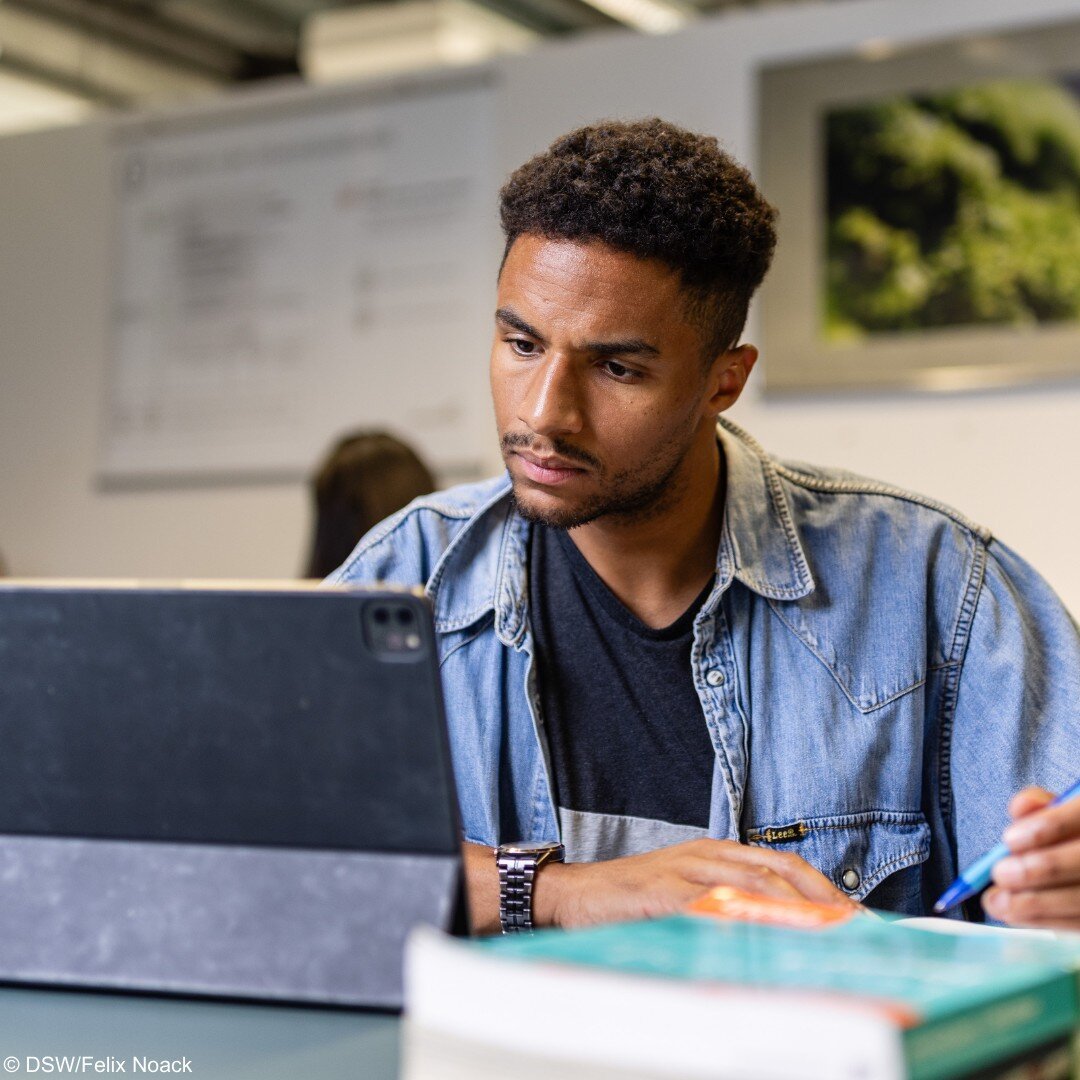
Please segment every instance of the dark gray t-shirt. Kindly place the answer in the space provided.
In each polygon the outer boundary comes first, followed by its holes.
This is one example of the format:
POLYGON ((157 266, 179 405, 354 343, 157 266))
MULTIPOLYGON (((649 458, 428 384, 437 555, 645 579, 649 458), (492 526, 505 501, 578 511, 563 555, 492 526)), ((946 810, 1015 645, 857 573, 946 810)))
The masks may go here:
POLYGON ((680 618, 664 629, 652 629, 632 614, 600 579, 565 532, 538 525, 533 527, 530 555, 530 606, 538 669, 538 685, 555 786, 554 796, 569 861, 619 857, 707 834, 714 755, 701 705, 693 684, 690 658, 695 616, 712 588, 711 582, 680 618))

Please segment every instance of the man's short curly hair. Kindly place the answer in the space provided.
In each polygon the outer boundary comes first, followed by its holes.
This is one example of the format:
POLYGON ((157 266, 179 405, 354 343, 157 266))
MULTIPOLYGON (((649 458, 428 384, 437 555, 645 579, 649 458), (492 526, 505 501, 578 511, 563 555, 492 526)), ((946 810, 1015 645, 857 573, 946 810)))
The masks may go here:
POLYGON ((774 208, 765 200, 746 170, 722 150, 714 137, 696 134, 657 118, 631 122, 605 121, 569 132, 516 170, 500 191, 501 224, 506 238, 505 258, 515 240, 523 234, 577 241, 597 241, 639 257, 659 260, 678 273, 687 296, 689 317, 701 328, 708 360, 736 344, 744 326, 749 302, 770 264, 776 240, 774 208))

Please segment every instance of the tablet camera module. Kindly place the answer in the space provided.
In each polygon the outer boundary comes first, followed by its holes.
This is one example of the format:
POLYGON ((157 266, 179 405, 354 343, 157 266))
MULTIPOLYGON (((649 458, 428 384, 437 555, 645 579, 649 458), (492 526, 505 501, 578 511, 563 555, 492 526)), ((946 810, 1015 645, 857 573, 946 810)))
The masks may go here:
POLYGON ((362 611, 368 645, 378 655, 407 659, 419 653, 422 647, 422 639, 419 619, 416 611, 410 604, 389 600, 382 600, 365 605, 362 611))

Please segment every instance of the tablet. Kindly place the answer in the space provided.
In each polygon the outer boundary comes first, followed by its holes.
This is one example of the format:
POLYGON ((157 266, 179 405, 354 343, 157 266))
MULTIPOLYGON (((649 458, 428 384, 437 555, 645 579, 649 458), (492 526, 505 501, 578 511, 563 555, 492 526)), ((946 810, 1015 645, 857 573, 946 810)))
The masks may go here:
POLYGON ((401 957, 405 936, 419 922, 462 931, 465 917, 459 828, 430 609, 422 597, 407 591, 275 585, 220 586, 169 584, 119 585, 4 582, 0 592, 0 981, 395 1008, 401 1005, 401 957))

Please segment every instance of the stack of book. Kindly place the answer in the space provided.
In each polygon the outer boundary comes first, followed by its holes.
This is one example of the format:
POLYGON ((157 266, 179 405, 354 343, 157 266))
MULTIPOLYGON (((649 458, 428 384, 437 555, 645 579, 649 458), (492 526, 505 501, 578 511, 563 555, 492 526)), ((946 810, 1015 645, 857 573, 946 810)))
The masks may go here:
POLYGON ((836 909, 751 898, 734 890, 720 890, 685 916, 462 942, 425 929, 412 937, 406 958, 405 1080, 479 1080, 483 1077, 712 1078, 719 1080, 1010 1080, 1058 1080, 1078 1076, 1073 1043, 1080 1017, 1076 944, 1003 931, 984 935, 941 934, 864 914, 838 918, 836 909))

